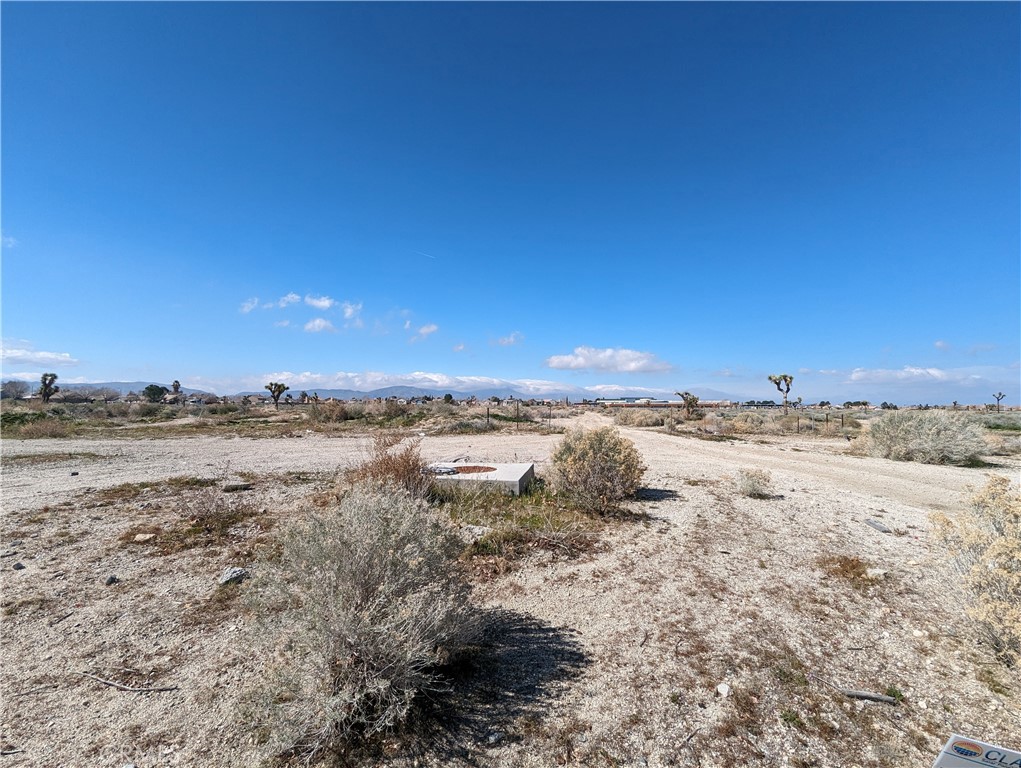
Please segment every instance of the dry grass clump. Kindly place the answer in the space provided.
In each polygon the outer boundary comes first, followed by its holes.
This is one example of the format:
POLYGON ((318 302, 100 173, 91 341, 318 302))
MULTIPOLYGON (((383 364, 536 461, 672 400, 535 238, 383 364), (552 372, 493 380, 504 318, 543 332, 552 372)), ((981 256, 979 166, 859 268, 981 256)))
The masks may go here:
POLYGON ((986 486, 972 498, 969 508, 954 522, 943 513, 933 514, 936 538, 953 556, 967 588, 974 594, 976 602, 968 613, 978 621, 996 653, 1009 665, 1021 663, 1021 495, 1008 479, 1001 476, 992 476, 986 486))
POLYGON ((665 416, 663 412, 641 408, 618 408, 614 415, 614 423, 619 426, 642 427, 654 427, 663 426, 665 422, 665 416))
POLYGON ((774 495, 771 476, 769 471, 749 469, 739 471, 737 483, 739 493, 744 496, 757 499, 770 499, 774 495))
POLYGON ((382 485, 392 485, 397 486, 416 498, 423 498, 430 492, 431 480, 426 471, 426 462, 421 458, 420 447, 421 441, 418 437, 406 438, 401 433, 382 431, 373 435, 371 448, 368 456, 362 463, 350 470, 347 474, 349 481, 382 485))
POLYGON ((930 464, 966 464, 975 462, 986 449, 986 444, 981 426, 964 414, 937 410, 920 411, 896 411, 888 413, 871 424, 868 441, 869 450, 872 455, 903 461, 914 461, 930 464))
POLYGON ((308 764, 332 756, 341 762, 400 728, 421 696, 435 695, 449 689, 441 670, 476 637, 478 622, 468 600, 470 590, 455 562, 461 545, 431 517, 424 503, 395 488, 355 487, 337 505, 283 531, 279 556, 260 562, 249 600, 262 628, 256 636, 269 663, 264 682, 252 695, 248 716, 269 756, 301 759, 308 764))
POLYGON ((363 418, 365 414, 365 408, 359 404, 348 404, 338 401, 313 402, 307 411, 309 421, 314 424, 333 424, 363 418))
POLYGON ((67 422, 57 418, 39 418, 24 423, 11 429, 10 432, 4 430, 5 436, 21 439, 56 439, 69 437, 72 433, 72 428, 67 422))
POLYGON ((762 431, 766 422, 762 415, 754 412, 744 412, 736 415, 731 421, 731 426, 734 431, 740 433, 753 433, 762 431))
POLYGON ((479 534, 466 548, 463 557, 477 571, 489 574, 503 573, 513 569, 515 561, 536 549, 543 549, 557 555, 572 557, 593 550, 597 543, 597 534, 604 523, 562 503, 546 487, 544 481, 536 480, 525 494, 514 496, 481 483, 435 483, 429 500, 455 524, 475 527, 479 534))
POLYGON ((556 476, 556 486, 559 492, 575 500, 581 507, 600 513, 610 512, 619 508, 621 502, 635 495, 639 488, 646 468, 634 443, 621 435, 611 426, 587 431, 579 430, 568 431, 551 456, 556 476))

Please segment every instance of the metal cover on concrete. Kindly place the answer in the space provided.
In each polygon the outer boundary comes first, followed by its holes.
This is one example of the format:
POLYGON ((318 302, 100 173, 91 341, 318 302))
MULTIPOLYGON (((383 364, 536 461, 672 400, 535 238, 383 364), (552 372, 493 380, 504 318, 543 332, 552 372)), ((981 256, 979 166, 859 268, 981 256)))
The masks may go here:
POLYGON ((501 464, 489 462, 465 463, 455 463, 441 462, 429 465, 430 469, 436 472, 435 479, 440 482, 467 483, 480 483, 497 486, 514 495, 520 495, 534 481, 534 463, 501 464))

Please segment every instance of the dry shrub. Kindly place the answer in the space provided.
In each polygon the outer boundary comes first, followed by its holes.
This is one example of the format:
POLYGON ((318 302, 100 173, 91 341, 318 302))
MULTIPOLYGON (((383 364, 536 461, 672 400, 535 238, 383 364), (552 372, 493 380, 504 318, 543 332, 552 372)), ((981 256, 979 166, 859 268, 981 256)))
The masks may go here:
POLYGON ((270 754, 313 762, 333 755, 342 760, 397 730, 410 714, 419 696, 434 695, 449 689, 441 670, 476 638, 478 622, 468 600, 469 588, 456 564, 460 543, 431 516, 426 505, 395 488, 355 487, 334 507, 282 532, 279 555, 260 562, 249 598, 262 629, 256 635, 269 662, 264 683, 252 696, 248 715, 270 754))
POLYGON ((772 479, 770 473, 764 470, 740 470, 738 478, 738 490, 741 495, 757 499, 768 499, 773 497, 772 479))
POLYGON ((556 474, 556 487, 586 509, 602 513, 616 510, 622 501, 635 495, 639 488, 646 468, 634 443, 623 437, 611 426, 588 431, 570 430, 554 451, 551 457, 556 474))
POLYGON ((71 435, 71 429, 67 423, 58 419, 50 418, 44 418, 25 423, 16 429, 16 438, 27 439, 65 438, 71 435))
POLYGON ((321 402, 313 402, 308 411, 309 420, 316 424, 324 424, 339 423, 350 420, 362 418, 364 414, 364 408, 359 405, 351 405, 332 400, 321 402))
POLYGON ((423 498, 429 493, 431 481, 426 471, 426 464, 421 456, 420 449, 421 440, 416 437, 407 439, 398 432, 378 432, 373 437, 369 456, 359 465, 348 472, 348 479, 352 481, 382 485, 393 485, 401 488, 416 498, 423 498))
POLYGON ((1001 476, 991 476, 987 485, 971 499, 969 508, 954 522, 941 512, 933 515, 936 539, 953 555, 966 587, 974 594, 976 601, 968 613, 978 621, 996 653, 1010 666, 1021 662, 1021 495, 1008 479, 1001 476))
POLYGON ((743 433, 753 433, 762 430, 766 420, 759 414, 754 412, 744 412, 735 416, 731 422, 732 429, 736 432, 743 433))
POLYGON ((652 427, 663 426, 665 417, 661 411, 656 411, 639 408, 620 408, 615 412, 614 419, 614 423, 620 426, 643 427, 652 427))
POLYGON ((966 464, 974 461, 987 449, 981 426, 964 414, 935 410, 920 411, 893 411, 871 424, 869 435, 869 450, 872 455, 896 460, 913 461, 930 464, 966 464))

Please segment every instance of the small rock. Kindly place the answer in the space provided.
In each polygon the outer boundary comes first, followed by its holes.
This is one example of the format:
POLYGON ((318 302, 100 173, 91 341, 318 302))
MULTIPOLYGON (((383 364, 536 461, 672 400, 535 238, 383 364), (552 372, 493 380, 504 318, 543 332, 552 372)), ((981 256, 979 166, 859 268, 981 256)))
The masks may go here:
POLYGON ((226 484, 223 488, 223 493, 230 493, 250 490, 254 487, 252 483, 241 482, 243 483, 234 483, 226 484))
POLYGON ((133 541, 139 543, 144 543, 150 541, 155 538, 156 534, 150 533, 141 533, 143 534, 138 534, 134 537, 133 541))
POLYGON ((912 633, 914 637, 919 638, 923 637, 927 634, 925 631, 916 629, 912 633))
POLYGON ((251 573, 246 569, 238 567, 227 567, 220 576, 218 583, 221 587, 230 584, 236 584, 240 583, 244 580, 251 577, 251 573))
POLYGON ((725 698, 729 695, 731 689, 729 685, 725 683, 720 683, 716 688, 717 693, 722 697, 725 698))
POLYGON ((865 577, 871 580, 881 580, 885 578, 888 572, 887 570, 878 568, 870 568, 866 570, 865 577))
POLYGON ((78 471, 74 471, 69 474, 72 476, 78 476, 79 474, 79 472, 78 471))
POLYGON ((105 582, 105 586, 110 586, 119 583, 120 579, 115 575, 109 575, 105 582))
POLYGON ((26 566, 20 562, 15 562, 13 566, 14 571, 15 570, 22 570, 26 568, 26 566))
POLYGON ((487 736, 487 742, 491 745, 495 745, 503 739, 504 734, 498 731, 494 731, 487 736))
POLYGON ((9 545, 11 547, 17 547, 22 545, 23 541, 19 539, 20 540, 15 540, 10 542, 9 545))

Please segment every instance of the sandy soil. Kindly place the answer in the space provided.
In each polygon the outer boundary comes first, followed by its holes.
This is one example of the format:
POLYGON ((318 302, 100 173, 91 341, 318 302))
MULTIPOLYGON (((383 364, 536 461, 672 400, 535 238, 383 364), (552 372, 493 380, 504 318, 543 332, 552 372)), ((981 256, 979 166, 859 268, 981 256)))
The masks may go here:
MULTIPOLYGON (((1017 461, 984 470, 917 465, 848 455, 845 440, 776 437, 717 443, 653 430, 621 428, 635 442, 649 467, 634 519, 611 527, 597 552, 573 559, 538 553, 514 571, 476 586, 476 600, 489 611, 494 628, 481 673, 464 690, 457 726, 424 737, 416 755, 397 754, 384 764, 502 766, 595 765, 659 766, 928 766, 953 731, 1021 749, 1021 676, 996 663, 963 612, 965 602, 950 564, 928 541, 930 511, 958 512, 991 470, 1018 479, 1017 461), (736 492, 736 476, 743 469, 769 470, 776 495, 753 500, 736 492), (847 578, 828 565, 844 556, 885 572, 869 581, 847 578), (846 697, 833 687, 883 693, 892 688, 905 699, 897 706, 846 697)), ((3 441, 3 515, 0 533, 2 747, 4 766, 247 766, 257 764, 255 747, 239 721, 241 694, 258 680, 260 664, 246 653, 247 618, 237 608, 216 609, 217 578, 227 565, 247 565, 252 542, 265 534, 256 522, 238 528, 229 547, 201 548, 164 556, 134 542, 131 532, 183 512, 166 480, 188 475, 254 483, 244 499, 280 519, 302 514, 309 495, 328 485, 333 472, 366 456, 367 439, 309 434, 293 439, 206 438, 3 441), (131 687, 176 689, 138 693, 105 685, 82 673, 131 687), (140 482, 153 484, 128 498, 116 488, 140 482)), ((541 476, 558 436, 506 434, 423 438, 422 453, 430 461, 535 462, 541 476)), ((586 414, 585 425, 609 423, 597 414, 586 414)))

